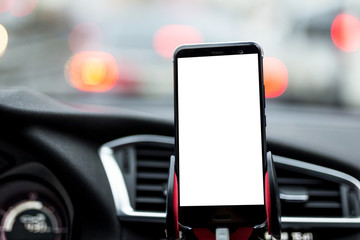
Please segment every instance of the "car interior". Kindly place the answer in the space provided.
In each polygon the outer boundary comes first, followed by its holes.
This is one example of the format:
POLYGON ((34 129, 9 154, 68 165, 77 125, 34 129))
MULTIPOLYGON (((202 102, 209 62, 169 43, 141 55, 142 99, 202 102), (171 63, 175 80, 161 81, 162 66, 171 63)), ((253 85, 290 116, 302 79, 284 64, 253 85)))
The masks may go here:
MULTIPOLYGON (((125 0, 87 1, 3 0, 0 4, 0 173, 0 240, 25 239, 67 240, 74 239, 133 240, 166 239, 165 226, 167 186, 170 158, 174 153, 174 115, 172 54, 176 46, 189 43, 254 40, 264 48, 264 75, 266 98, 266 127, 267 149, 272 152, 278 181, 281 206, 282 239, 304 240, 321 239, 360 239, 360 93, 358 62, 360 58, 360 5, 353 1, 334 2, 328 1, 252 1, 246 2, 230 1, 129 1, 125 0)), ((265 234, 259 239, 272 239, 265 234)))

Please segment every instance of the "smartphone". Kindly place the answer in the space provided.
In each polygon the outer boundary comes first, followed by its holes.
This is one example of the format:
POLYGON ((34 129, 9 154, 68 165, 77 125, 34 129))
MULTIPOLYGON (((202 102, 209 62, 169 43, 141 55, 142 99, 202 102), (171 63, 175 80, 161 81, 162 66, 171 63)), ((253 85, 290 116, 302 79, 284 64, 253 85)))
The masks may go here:
POLYGON ((265 207, 264 180, 266 166, 265 105, 262 65, 263 54, 261 48, 255 43, 222 43, 216 44, 185 45, 177 48, 174 54, 174 85, 175 107, 175 145, 176 165, 179 187, 179 222, 185 226, 196 227, 206 227, 214 225, 222 225, 253 226, 263 223, 266 219, 265 207))

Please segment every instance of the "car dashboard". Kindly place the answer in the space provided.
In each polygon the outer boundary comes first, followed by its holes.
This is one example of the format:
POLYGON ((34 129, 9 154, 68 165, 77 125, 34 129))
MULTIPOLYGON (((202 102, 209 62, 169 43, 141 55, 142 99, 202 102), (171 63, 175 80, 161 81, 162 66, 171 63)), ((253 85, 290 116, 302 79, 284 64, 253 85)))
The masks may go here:
MULTIPOLYGON (((78 239, 165 239, 165 207, 169 162, 174 150, 173 118, 124 107, 115 108, 65 103, 27 89, 14 88, 0 91, 0 111, 2 120, 0 135, 0 239, 55 239, 59 240, 78 239)), ((282 239, 360 239, 360 171, 359 156, 360 116, 355 112, 312 107, 279 105, 266 108, 268 149, 272 152, 278 177, 283 229, 282 239)), ((263 239, 272 239, 265 234, 263 239)))

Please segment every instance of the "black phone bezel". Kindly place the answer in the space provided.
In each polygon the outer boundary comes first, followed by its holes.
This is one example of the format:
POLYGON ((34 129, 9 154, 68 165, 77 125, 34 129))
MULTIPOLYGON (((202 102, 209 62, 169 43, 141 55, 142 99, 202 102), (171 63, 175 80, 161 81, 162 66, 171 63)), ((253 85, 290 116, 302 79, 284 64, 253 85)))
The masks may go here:
MULTIPOLYGON (((173 60, 174 70, 174 100, 175 140, 176 172, 178 179, 178 186, 180 186, 179 160, 181 159, 179 155, 178 107, 178 58, 211 56, 245 54, 250 54, 254 53, 258 54, 260 111, 262 140, 263 174, 265 180, 266 166, 266 150, 265 113, 265 97, 263 79, 263 52, 259 45, 253 42, 237 42, 235 43, 198 44, 194 45, 185 45, 178 47, 175 51, 173 60)), ((265 183, 263 183, 264 195, 264 205, 223 206, 205 206, 183 207, 179 207, 179 222, 184 225, 192 227, 207 227, 223 225, 229 226, 233 225, 240 226, 253 226, 261 224, 266 221, 265 200, 265 183)), ((177 198, 180 205, 180 191, 177 198)))

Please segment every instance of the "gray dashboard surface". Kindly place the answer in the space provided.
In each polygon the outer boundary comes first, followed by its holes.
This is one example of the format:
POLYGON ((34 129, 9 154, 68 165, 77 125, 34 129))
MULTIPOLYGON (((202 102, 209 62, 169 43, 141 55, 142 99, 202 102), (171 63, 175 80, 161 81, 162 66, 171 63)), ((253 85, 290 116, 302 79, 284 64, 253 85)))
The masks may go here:
MULTIPOLYGON (((116 131, 125 129, 120 125, 126 120, 126 124, 132 122, 131 126, 144 125, 149 130, 153 125, 159 128, 158 134, 173 135, 173 102, 172 98, 152 100, 148 99, 125 99, 113 98, 107 106, 95 106, 91 103, 106 103, 93 98, 85 98, 77 97, 76 99, 64 98, 65 101, 75 100, 81 104, 65 104, 46 96, 28 89, 16 88, 0 90, 0 112, 4 121, 16 121, 20 124, 44 124, 53 126, 64 125, 72 126, 77 125, 85 131, 87 127, 93 128, 102 139, 111 140, 117 138, 116 131), (94 120, 99 124, 94 128, 94 120), (65 121, 68 117, 72 121, 65 121)), ((309 106, 300 105, 280 104, 275 101, 269 101, 266 109, 267 121, 267 137, 270 149, 276 145, 275 149, 286 148, 295 152, 305 152, 310 154, 291 156, 304 161, 313 162, 347 172, 359 178, 360 174, 360 112, 324 107, 309 106), (321 157, 312 157, 312 155, 321 157)))

